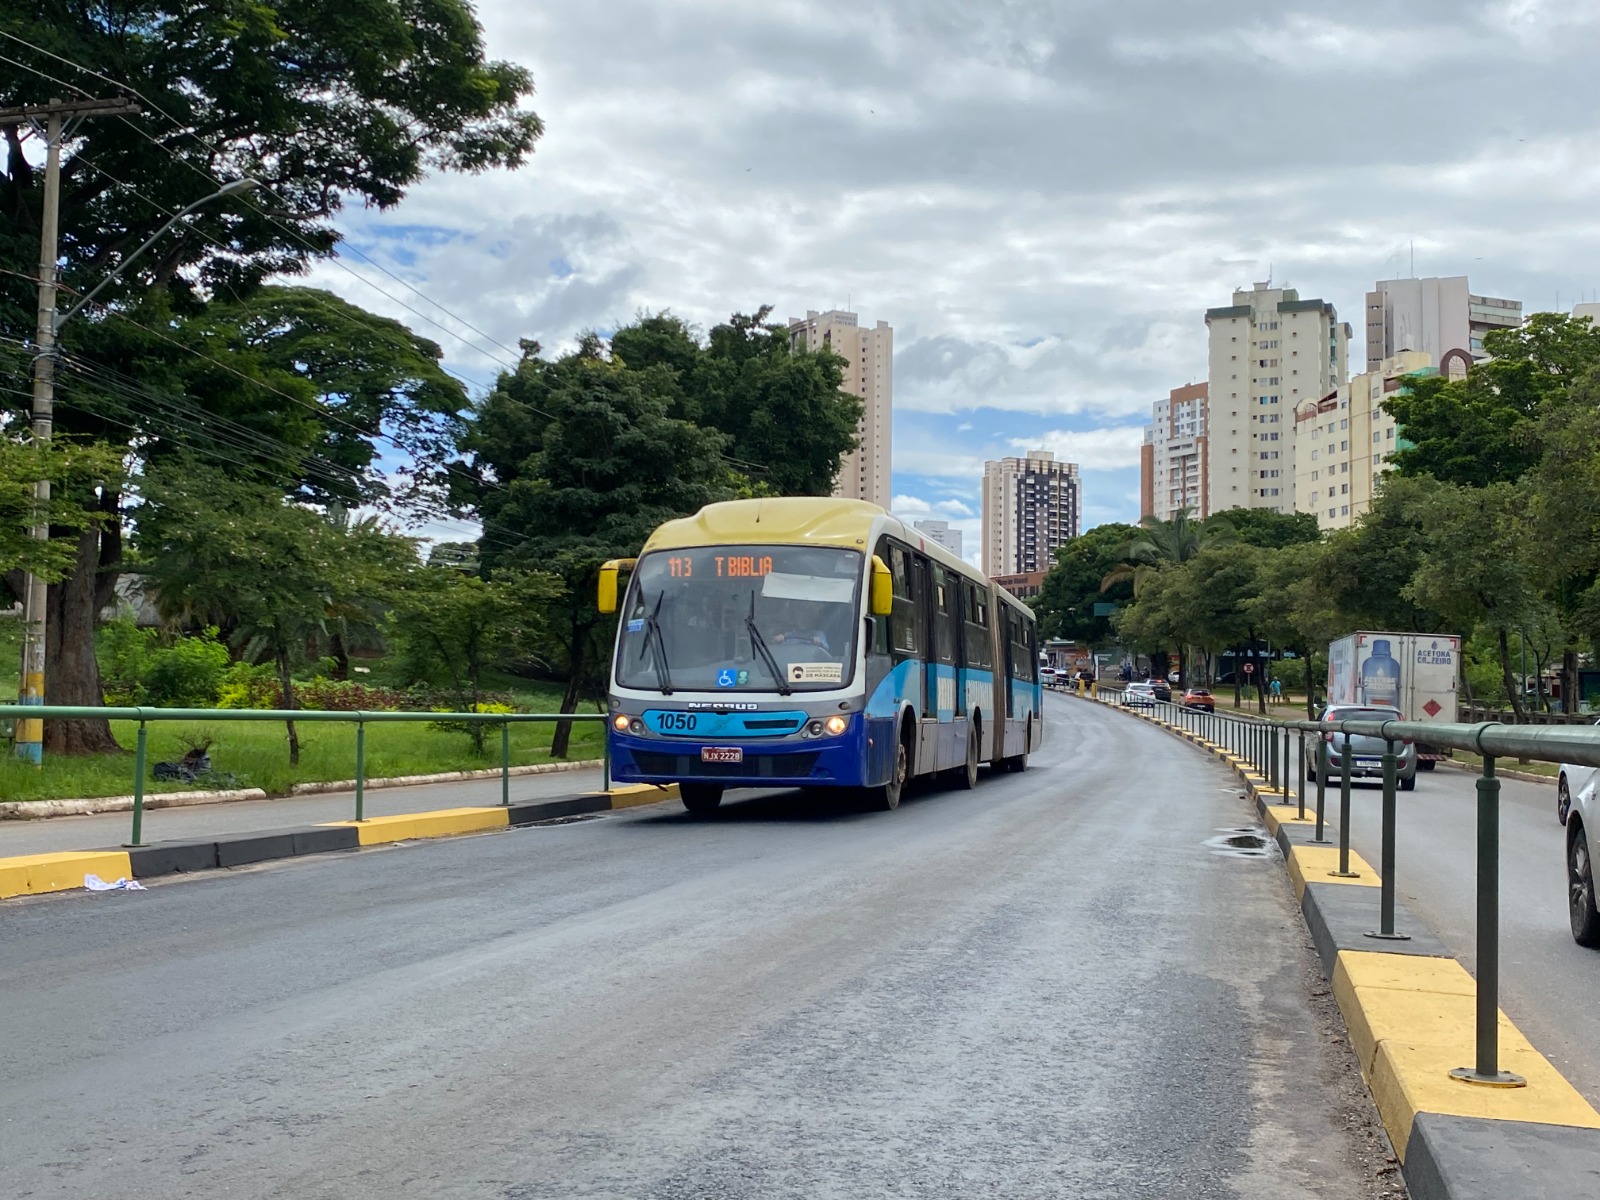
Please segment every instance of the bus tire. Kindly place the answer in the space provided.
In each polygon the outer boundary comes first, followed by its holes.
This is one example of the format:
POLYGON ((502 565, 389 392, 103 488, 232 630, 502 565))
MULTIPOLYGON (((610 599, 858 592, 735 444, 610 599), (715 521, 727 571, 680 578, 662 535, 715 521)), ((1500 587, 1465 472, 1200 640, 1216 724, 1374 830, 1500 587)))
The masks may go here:
POLYGON ((975 718, 968 725, 966 760, 958 782, 964 790, 971 790, 977 787, 981 738, 981 722, 975 718))
POLYGON ((897 743, 896 757, 890 780, 886 784, 865 789, 865 799, 868 808, 875 811, 892 811, 898 807, 905 785, 909 778, 911 769, 910 724, 903 724, 897 743))
POLYGON ((1028 756, 1025 752, 1024 754, 1013 756, 1003 760, 1004 767, 1011 772, 1020 773, 1026 770, 1027 764, 1028 756))
POLYGON ((697 782, 684 782, 679 785, 680 797, 687 811, 695 816, 705 816, 714 813, 718 808, 723 797, 724 787, 718 784, 697 782))

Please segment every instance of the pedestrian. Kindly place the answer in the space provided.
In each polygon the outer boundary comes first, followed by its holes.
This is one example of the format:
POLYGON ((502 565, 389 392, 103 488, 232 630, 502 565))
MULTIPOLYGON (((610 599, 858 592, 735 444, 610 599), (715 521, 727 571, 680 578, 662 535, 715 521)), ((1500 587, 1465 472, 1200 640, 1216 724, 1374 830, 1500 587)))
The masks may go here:
POLYGON ((1282 703, 1282 688, 1280 680, 1275 677, 1271 680, 1270 687, 1270 692, 1271 702, 1276 705, 1282 703))

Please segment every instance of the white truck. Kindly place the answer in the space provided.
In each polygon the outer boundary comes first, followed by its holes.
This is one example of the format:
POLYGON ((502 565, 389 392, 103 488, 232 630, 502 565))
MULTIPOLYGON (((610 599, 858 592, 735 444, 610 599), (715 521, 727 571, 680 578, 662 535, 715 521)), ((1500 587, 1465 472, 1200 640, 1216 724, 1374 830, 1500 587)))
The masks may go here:
MULTIPOLYGON (((1356 704, 1396 708, 1407 720, 1455 722, 1458 717, 1458 682, 1460 674, 1461 640, 1459 636, 1390 632, 1358 631, 1329 644, 1327 702, 1334 705, 1356 704)), ((1435 762, 1449 758, 1449 751, 1417 744, 1419 766, 1430 771, 1435 762)))

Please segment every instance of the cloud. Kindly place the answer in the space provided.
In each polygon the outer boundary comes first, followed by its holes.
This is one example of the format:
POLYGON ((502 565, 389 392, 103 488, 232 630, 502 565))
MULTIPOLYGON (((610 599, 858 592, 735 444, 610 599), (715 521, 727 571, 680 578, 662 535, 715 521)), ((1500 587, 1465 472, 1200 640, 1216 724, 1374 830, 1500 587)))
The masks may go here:
POLYGON ((1052 430, 1039 437, 1013 440, 1012 445, 1020 454, 1032 449, 1052 450, 1057 459, 1079 464, 1081 470, 1110 470, 1138 465, 1144 438, 1144 427, 1140 424, 1075 431, 1052 430))

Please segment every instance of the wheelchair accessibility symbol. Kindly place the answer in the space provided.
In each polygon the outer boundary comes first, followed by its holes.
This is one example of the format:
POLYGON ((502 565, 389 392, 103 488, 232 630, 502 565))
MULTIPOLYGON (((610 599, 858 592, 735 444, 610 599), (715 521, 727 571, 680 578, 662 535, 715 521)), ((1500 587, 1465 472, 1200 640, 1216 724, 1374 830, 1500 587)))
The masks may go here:
POLYGON ((735 671, 731 669, 723 669, 718 672, 716 680, 716 686, 726 688, 736 686, 737 676, 735 671))

